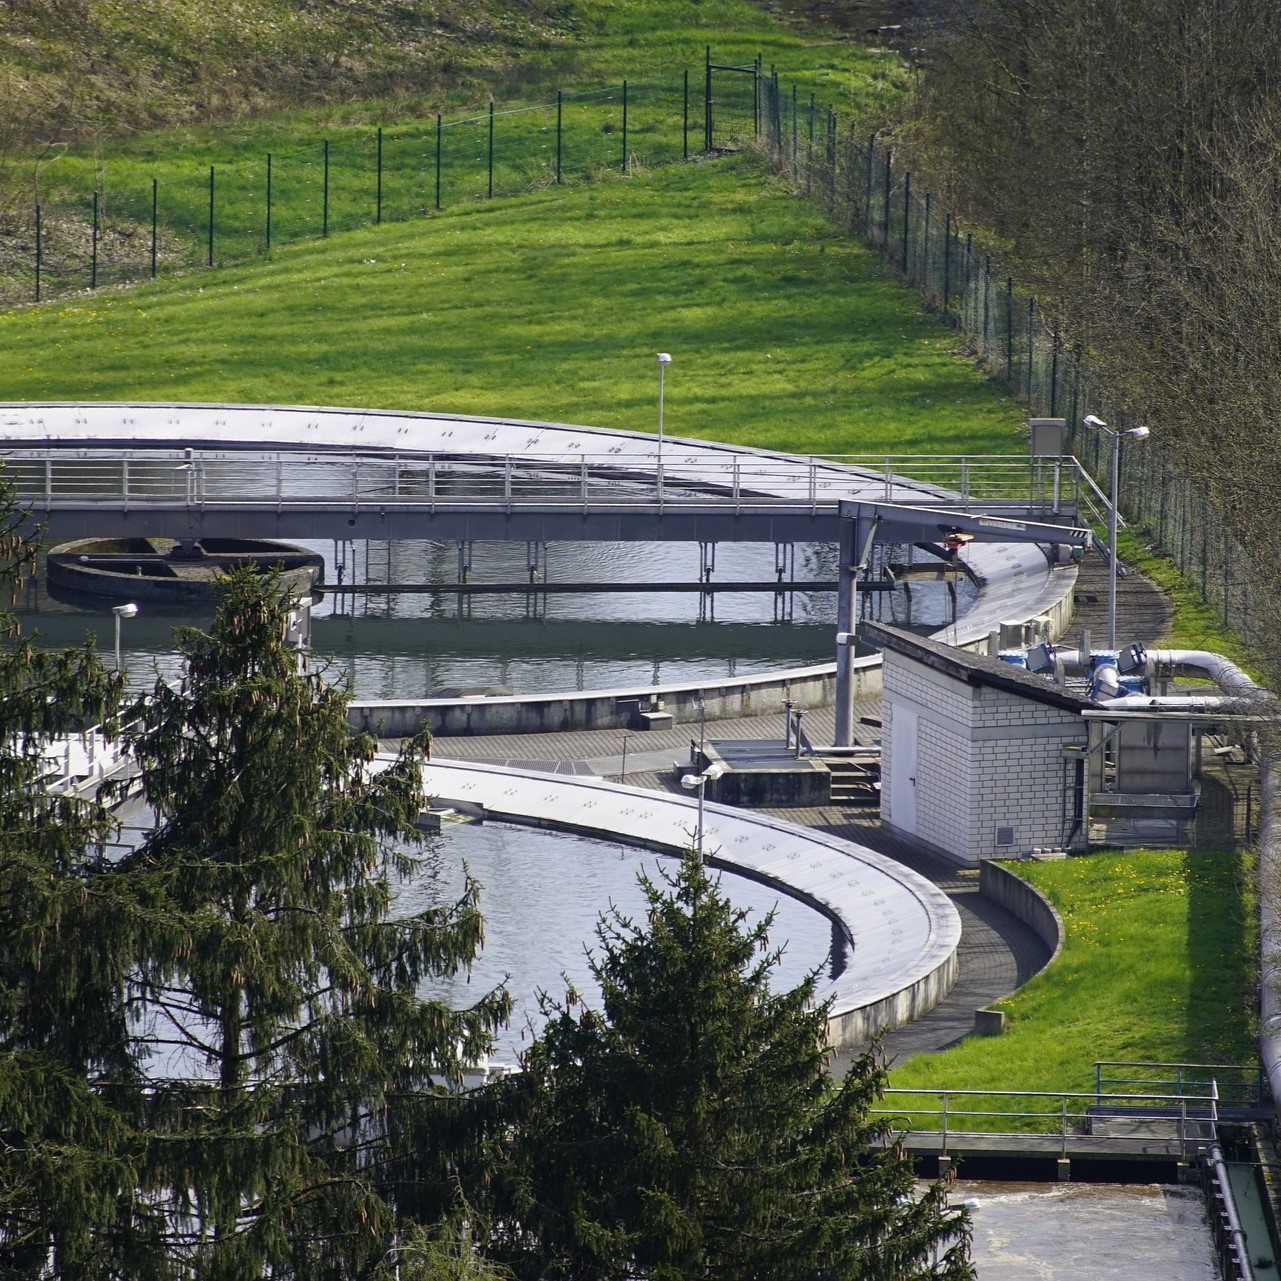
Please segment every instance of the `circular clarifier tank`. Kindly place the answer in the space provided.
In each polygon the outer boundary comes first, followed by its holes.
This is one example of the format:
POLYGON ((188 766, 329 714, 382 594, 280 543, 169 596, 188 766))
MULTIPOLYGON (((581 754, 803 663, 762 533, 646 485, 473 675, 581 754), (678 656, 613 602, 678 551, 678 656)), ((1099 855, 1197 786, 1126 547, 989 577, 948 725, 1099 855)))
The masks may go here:
MULTIPOLYGON (((676 871, 675 859, 603 840, 499 824, 447 824, 417 873, 398 890, 395 910, 408 913, 455 902, 464 885, 464 866, 481 887, 480 907, 486 923, 486 947, 468 974, 429 985, 425 991, 461 1007, 504 982, 513 998, 514 1010, 509 1027, 498 1034, 493 1060, 513 1064, 540 1023, 539 993, 562 998, 569 983, 591 1003, 600 1003, 588 960, 601 914, 615 908, 624 918, 644 922, 646 898, 639 879, 642 874, 662 888, 664 874, 676 871)), ((720 889, 736 907, 750 911, 749 924, 774 914, 769 936, 771 945, 784 950, 770 981, 776 991, 795 987, 811 969, 826 973, 833 963, 833 929, 828 917, 777 889, 738 875, 721 873, 720 889)))
MULTIPOLYGON (((777 581, 777 551, 772 544, 723 544, 717 547, 712 592, 671 589, 700 583, 700 546, 696 543, 553 543, 539 550, 536 580, 530 584, 530 556, 524 543, 476 542, 466 549, 467 569, 460 574, 458 544, 433 540, 341 545, 309 541, 299 546, 324 559, 323 590, 313 610, 313 648, 361 699, 424 699, 452 690, 510 691, 516 695, 717 681, 780 671, 832 660, 835 623, 836 548, 827 543, 797 544, 787 581, 817 584, 813 589, 728 591, 724 584, 768 584, 777 581), (453 591, 465 576, 470 592, 453 591)), ((146 601, 121 630, 122 651, 132 686, 179 674, 171 636, 176 625, 209 623, 210 604, 146 601)), ((48 592, 43 563, 15 605, 25 629, 50 646, 78 645, 91 630, 105 646, 114 634, 109 602, 48 592)), ((953 585, 933 581, 861 596, 867 616, 929 632, 965 612, 975 595, 974 585, 965 578, 953 585)), ((887 560, 907 556, 907 548, 877 549, 887 560)))

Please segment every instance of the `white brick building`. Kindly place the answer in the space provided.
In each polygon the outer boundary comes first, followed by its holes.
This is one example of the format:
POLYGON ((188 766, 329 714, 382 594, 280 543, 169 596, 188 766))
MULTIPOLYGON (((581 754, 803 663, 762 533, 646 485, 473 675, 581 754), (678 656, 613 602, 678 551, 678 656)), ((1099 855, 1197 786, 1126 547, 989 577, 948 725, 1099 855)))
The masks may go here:
POLYGON ((881 821, 962 865, 976 865, 980 858, 1014 856, 1039 848, 1083 847, 1083 775, 1079 753, 1087 744, 1087 726, 1080 713, 1097 705, 999 659, 970 653, 875 623, 867 628, 870 639, 883 647, 881 821))

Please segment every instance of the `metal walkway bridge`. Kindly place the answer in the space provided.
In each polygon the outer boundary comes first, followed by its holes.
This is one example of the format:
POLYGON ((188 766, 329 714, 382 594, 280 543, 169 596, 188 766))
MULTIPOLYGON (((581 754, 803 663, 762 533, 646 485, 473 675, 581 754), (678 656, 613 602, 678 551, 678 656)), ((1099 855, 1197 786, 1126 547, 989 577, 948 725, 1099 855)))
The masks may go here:
POLYGON ((718 444, 544 423, 374 411, 237 406, 51 405, 0 406, 0 443, 7 475, 54 538, 126 536, 557 541, 836 541, 841 502, 876 505, 881 517, 880 540, 896 538, 891 509, 916 508, 936 540, 963 513, 975 536, 997 541, 1084 541, 1083 521, 1102 519, 1106 502, 1074 459, 1030 460, 1026 457, 798 457, 718 444))
MULTIPOLYGON (((19 496, 53 539, 130 537, 379 540, 633 541, 736 542, 834 542, 839 546, 838 633, 852 633, 858 616, 857 593, 874 542, 922 543, 943 549, 950 534, 966 536, 966 571, 990 588, 990 625, 1025 614, 1003 612, 1003 601, 1020 607, 1034 596, 1048 565, 1038 546, 1093 543, 1091 524, 1105 523, 1106 501, 1073 457, 802 457, 721 444, 560 424, 386 411, 271 406, 62 403, 0 406, 0 459, 19 496)), ((849 743, 854 685, 852 647, 836 646, 837 744, 849 743)))

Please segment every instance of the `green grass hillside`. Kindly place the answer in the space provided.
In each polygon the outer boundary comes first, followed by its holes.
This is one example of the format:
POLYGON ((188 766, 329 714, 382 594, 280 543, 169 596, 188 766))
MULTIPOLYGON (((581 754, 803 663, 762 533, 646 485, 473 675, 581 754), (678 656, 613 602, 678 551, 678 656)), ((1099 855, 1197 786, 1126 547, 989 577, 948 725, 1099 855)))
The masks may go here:
POLYGON ((1015 448, 1020 408, 972 364, 958 357, 955 340, 879 262, 809 204, 798 200, 752 156, 741 155, 461 207, 434 217, 292 245, 265 261, 93 294, 0 316, 0 399, 152 399, 344 404, 520 416, 654 430, 657 350, 675 356, 666 387, 669 432, 817 452, 998 452, 1015 448))
POLYGON ((748 0, 392 0, 254 0, 183 0, 9 0, 0 29, 0 155, 23 162, 14 178, 29 187, 67 145, 109 146, 114 138, 163 126, 218 125, 232 119, 319 105, 321 118, 385 122, 452 103, 519 96, 523 87, 584 84, 654 75, 699 62, 708 43, 722 56, 745 61, 757 53, 804 73, 805 85, 829 99, 878 102, 897 78, 897 58, 871 54, 837 35, 807 36, 785 29, 748 0))

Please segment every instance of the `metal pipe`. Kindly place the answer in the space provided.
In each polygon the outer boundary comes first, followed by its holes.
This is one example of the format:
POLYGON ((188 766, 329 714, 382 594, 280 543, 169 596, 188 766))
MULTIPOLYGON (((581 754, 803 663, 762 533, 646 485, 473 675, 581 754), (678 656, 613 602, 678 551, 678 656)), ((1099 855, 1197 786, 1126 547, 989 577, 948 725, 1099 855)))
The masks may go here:
POLYGON ((1252 678, 1230 659, 1213 652, 1196 650, 1156 649, 1148 653, 1154 663, 1168 667, 1190 669, 1203 673, 1216 683, 1226 695, 1251 696, 1264 693, 1252 678))
POLYGON ((1281 1101, 1281 948, 1277 945, 1281 936, 1281 882, 1281 786, 1281 775, 1275 759, 1267 756, 1262 763, 1261 778, 1258 886, 1260 922, 1260 1053, 1273 1101, 1281 1101))
POLYGON ((1101 706, 1110 710, 1129 711, 1162 710, 1215 711, 1229 705, 1231 700, 1222 696, 1153 696, 1137 694, 1095 699, 1101 706))
POLYGON ((1247 1235, 1242 1226, 1237 1211, 1227 1166, 1218 1140, 1211 1143, 1208 1161, 1215 1180, 1219 1186, 1224 1215, 1227 1222, 1226 1232, 1237 1264, 1238 1276, 1246 1281, 1254 1281, 1254 1274, 1247 1242, 1247 1235))

